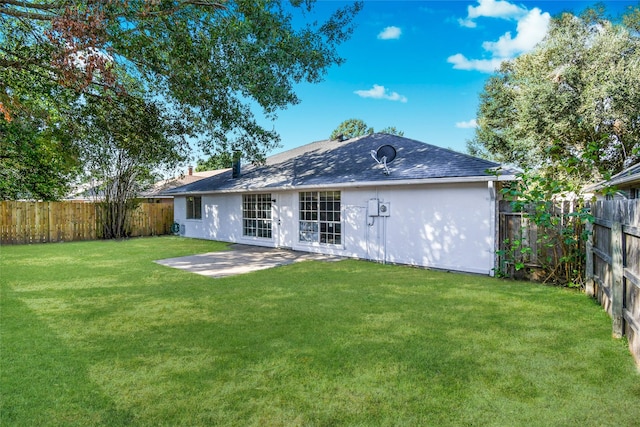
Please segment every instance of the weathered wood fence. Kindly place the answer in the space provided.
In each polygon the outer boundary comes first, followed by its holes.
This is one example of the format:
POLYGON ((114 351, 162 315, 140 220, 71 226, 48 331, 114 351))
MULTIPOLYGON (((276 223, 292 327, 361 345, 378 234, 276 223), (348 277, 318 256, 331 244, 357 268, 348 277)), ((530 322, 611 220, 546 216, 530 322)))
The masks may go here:
MULTIPOLYGON (((94 240, 102 238, 101 208, 99 203, 65 202, 42 202, 0 201, 0 244, 20 244, 88 240, 94 240)), ((129 236, 145 236, 169 234, 171 225, 173 221, 173 205, 162 203, 141 203, 133 213, 130 220, 129 231, 129 236)))
MULTIPOLYGON (((552 239, 563 238, 558 234, 561 228, 569 224, 565 221, 572 221, 572 227, 575 234, 579 236, 584 230, 584 225, 571 216, 579 207, 575 201, 567 201, 549 202, 546 211, 551 215, 557 218, 558 222, 554 230, 544 229, 540 230, 535 222, 528 219, 524 212, 514 211, 512 204, 506 200, 499 201, 498 247, 497 264, 503 274, 521 279, 528 279, 541 281, 545 279, 542 270, 543 264, 559 263, 564 254, 562 245, 551 245, 552 239), (516 263, 524 266, 518 272, 515 267, 516 263), (521 242, 521 244, 514 244, 514 242, 521 242)), ((583 271, 583 262, 576 260, 565 268, 572 272, 578 272, 583 271)), ((578 242, 578 250, 584 251, 584 242, 578 242)))
POLYGON ((587 248, 586 275, 587 273, 586 293, 595 297, 611 317, 613 325, 612 332, 615 337, 627 336, 629 348, 640 368, 640 200, 612 200, 595 202, 591 208, 592 214, 595 218, 587 248))

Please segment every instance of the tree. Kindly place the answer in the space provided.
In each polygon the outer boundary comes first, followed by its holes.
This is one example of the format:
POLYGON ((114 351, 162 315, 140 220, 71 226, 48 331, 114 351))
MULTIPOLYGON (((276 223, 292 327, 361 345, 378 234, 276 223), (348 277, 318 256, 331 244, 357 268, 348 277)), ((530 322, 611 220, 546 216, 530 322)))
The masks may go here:
MULTIPOLYGON (((329 138, 333 140, 341 136, 347 139, 372 134, 374 133, 374 128, 368 126, 363 120, 354 118, 343 121, 331 134, 329 138)), ((404 132, 397 130, 395 127, 391 126, 383 129, 379 132, 394 135, 403 136, 404 132)))
POLYGON ((404 136, 404 132, 399 130, 394 126, 389 126, 379 131, 379 133, 382 133, 391 135, 404 136))
POLYGON ((78 161, 78 153, 73 141, 68 111, 68 92, 48 84, 42 85, 37 79, 33 78, 27 82, 33 90, 48 95, 41 97, 16 96, 16 104, 10 113, 6 111, 0 115, 0 199, 9 200, 22 199, 45 200, 55 200, 65 196, 71 181, 81 167, 78 161))
MULTIPOLYGON (((498 73, 488 79, 480 98, 476 136, 469 146, 471 154, 488 156, 501 162, 511 163, 526 169, 548 169, 551 174, 559 170, 555 165, 571 163, 572 167, 565 171, 566 177, 582 182, 593 180, 615 173, 640 160, 640 34, 623 24, 617 24, 605 19, 603 10, 590 10, 581 18, 565 13, 552 21, 548 34, 535 50, 503 64, 498 73)), ((630 11, 622 21, 630 25, 637 20, 638 8, 630 11)))
POLYGON ((207 159, 198 159, 196 169, 197 172, 213 170, 230 168, 233 160, 233 156, 231 153, 223 152, 219 152, 209 156, 207 159))
POLYGON ((127 237, 130 213, 136 205, 136 198, 140 192, 155 181, 154 171, 159 168, 175 166, 186 158, 186 142, 182 137, 183 130, 180 123, 174 122, 167 118, 163 109, 158 103, 143 100, 142 98, 127 95, 111 99, 98 97, 88 98, 79 111, 79 115, 76 120, 77 133, 81 142, 80 158, 84 165, 87 176, 94 185, 96 200, 101 202, 103 206, 104 238, 120 238, 127 237))
POLYGON ((42 96, 28 82, 34 79, 71 89, 76 93, 114 97, 125 95, 128 87, 126 80, 133 78, 145 89, 144 99, 163 99, 169 110, 185 124, 185 135, 196 137, 204 147, 219 147, 225 150, 231 146, 242 150, 246 159, 259 160, 264 153, 278 144, 279 138, 275 131, 264 129, 257 122, 250 105, 257 104, 268 118, 274 118, 278 110, 299 102, 293 87, 298 82, 319 82, 330 67, 343 62, 337 53, 337 47, 351 35, 353 19, 362 6, 360 2, 340 8, 323 22, 306 19, 313 11, 314 1, 295 0, 285 4, 275 0, 251 1, 170 0, 144 1, 7 0, 0 3, 0 31, 2 35, 0 50, 0 111, 8 120, 24 98, 42 96), (305 19, 307 24, 293 25, 297 16, 305 19))
POLYGON ((25 199, 50 201, 63 197, 68 191, 70 182, 77 172, 79 168, 76 151, 65 134, 59 128, 49 126, 35 116, 29 121, 22 117, 17 117, 10 121, 0 119, 0 200, 7 200, 25 199))
POLYGON ((330 135, 330 139, 334 140, 341 136, 347 139, 374 133, 373 128, 368 126, 363 120, 359 119, 348 119, 341 123, 330 135))

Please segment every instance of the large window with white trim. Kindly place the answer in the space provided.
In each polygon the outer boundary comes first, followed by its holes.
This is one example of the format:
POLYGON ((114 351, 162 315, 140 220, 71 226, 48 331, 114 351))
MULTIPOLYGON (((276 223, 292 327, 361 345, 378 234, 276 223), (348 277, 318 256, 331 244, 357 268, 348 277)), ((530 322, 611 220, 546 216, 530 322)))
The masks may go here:
POLYGON ((341 193, 338 191, 323 191, 319 192, 303 192, 299 193, 299 240, 302 242, 312 242, 324 244, 341 244, 341 193))
POLYGON ((272 238, 272 203, 271 194, 266 193, 264 194, 251 194, 243 195, 243 236, 265 238, 272 238))

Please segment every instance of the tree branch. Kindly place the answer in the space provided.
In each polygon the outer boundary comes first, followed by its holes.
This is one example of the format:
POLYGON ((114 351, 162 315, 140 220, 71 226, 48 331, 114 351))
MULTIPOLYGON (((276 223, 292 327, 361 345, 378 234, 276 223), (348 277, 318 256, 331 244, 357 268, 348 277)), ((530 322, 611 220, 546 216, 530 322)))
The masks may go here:
MULTIPOLYGON (((0 15, 7 15, 12 17, 43 21, 49 21, 61 15, 66 8, 72 6, 73 2, 60 2, 55 4, 47 3, 42 4, 16 0, 0 0, 0 15)), ((190 5, 200 7, 210 8, 218 10, 222 10, 227 9, 223 2, 215 2, 204 0, 179 0, 174 7, 164 10, 151 11, 146 13, 142 11, 134 14, 139 18, 143 18, 149 16, 165 16, 173 14, 183 8, 190 5)), ((129 14, 123 12, 112 15, 112 18, 119 18, 124 17, 129 14)))
POLYGON ((17 10, 5 7, 0 7, 0 15, 6 15, 18 18, 43 21, 49 21, 55 18, 57 16, 53 14, 46 14, 35 12, 29 12, 17 10))
POLYGON ((171 8, 164 10, 153 11, 146 13, 139 13, 135 14, 140 18, 143 18, 147 16, 166 16, 171 15, 182 9, 187 6, 191 5, 194 6, 211 8, 215 10, 225 10, 226 8, 222 3, 210 2, 211 1, 188 0, 180 0, 178 4, 171 8))
POLYGON ((23 0, 0 0, 0 5, 5 5, 3 4, 30 9, 42 10, 44 11, 46 10, 61 9, 70 4, 71 3, 66 2, 46 3, 33 3, 29 1, 23 0))

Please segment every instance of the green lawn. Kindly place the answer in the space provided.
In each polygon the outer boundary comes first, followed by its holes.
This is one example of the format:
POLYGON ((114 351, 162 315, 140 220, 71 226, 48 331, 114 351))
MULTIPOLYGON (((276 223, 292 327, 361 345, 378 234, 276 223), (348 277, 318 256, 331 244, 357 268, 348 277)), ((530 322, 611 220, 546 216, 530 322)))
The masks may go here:
POLYGON ((224 249, 225 244, 169 237, 114 241, 1 247, 1 307, 0 426, 186 425, 287 426, 423 426, 466 425, 489 426, 633 426, 640 421, 640 378, 624 341, 611 339, 611 321, 598 305, 581 293, 560 288, 350 260, 334 263, 306 262, 224 279, 211 279, 157 265, 151 260, 224 249))

